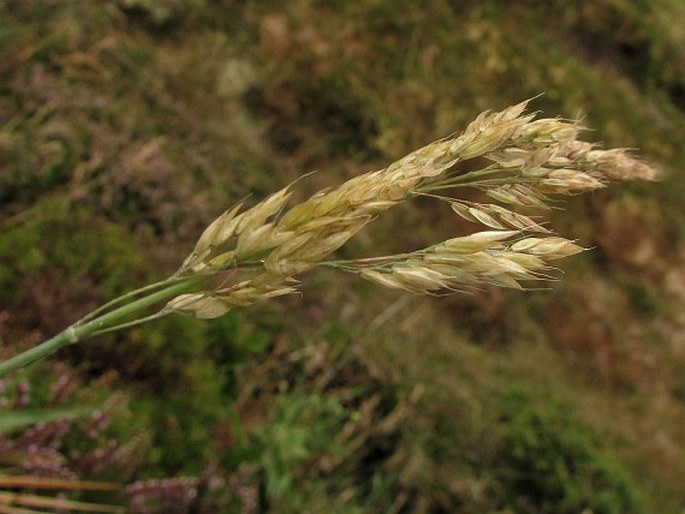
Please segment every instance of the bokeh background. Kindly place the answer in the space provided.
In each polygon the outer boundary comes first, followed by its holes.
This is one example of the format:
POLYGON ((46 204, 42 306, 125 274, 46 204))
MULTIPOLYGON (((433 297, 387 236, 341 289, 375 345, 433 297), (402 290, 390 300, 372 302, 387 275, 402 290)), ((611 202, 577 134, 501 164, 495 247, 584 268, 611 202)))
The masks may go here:
MULTIPOLYGON (((116 483, 112 492, 57 491, 68 498, 119 505, 131 512, 542 513, 682 513, 685 506, 685 133, 685 4, 680 0, 511 1, 439 0, 278 1, 200 0, 2 0, 0 12, 0 356, 7 357, 54 334, 111 297, 172 274, 206 224, 239 199, 255 202, 309 171, 319 171, 297 185, 302 197, 366 171, 377 169, 435 139, 461 130, 484 109, 499 109, 537 95, 530 107, 552 117, 579 118, 591 129, 584 138, 612 147, 631 147, 665 171, 661 183, 628 184, 569 199, 552 217, 555 230, 593 250, 561 262, 563 279, 544 290, 520 292, 495 289, 437 299, 398 294, 330 271, 304 276, 301 295, 278 299, 208 322, 171 318, 79 345, 0 383, 0 414, 39 408, 49 413, 89 406, 88 414, 0 432, 0 473, 116 483)), ((474 228, 435 203, 420 202, 382 216, 339 252, 347 258, 418 248, 474 228)))

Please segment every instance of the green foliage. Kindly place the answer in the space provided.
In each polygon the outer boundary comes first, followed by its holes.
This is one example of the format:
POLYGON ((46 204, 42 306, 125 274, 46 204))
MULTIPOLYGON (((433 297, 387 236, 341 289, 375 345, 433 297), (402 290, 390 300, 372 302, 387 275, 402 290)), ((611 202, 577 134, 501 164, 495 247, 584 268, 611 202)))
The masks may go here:
POLYGON ((63 285, 65 294, 94 296, 100 291, 99 299, 109 298, 123 293, 137 279, 143 279, 144 257, 138 250, 135 243, 122 227, 93 217, 92 212, 85 207, 65 212, 54 208, 37 215, 37 220, 5 231, 0 238, 0 302, 17 302, 28 300, 27 296, 38 293, 37 288, 56 287, 40 281, 52 282, 58 278, 63 285))
POLYGON ((285 507, 287 503, 294 513, 307 505, 307 485, 296 483, 296 477, 293 472, 309 459, 327 454, 331 456, 340 456, 342 448, 331 437, 349 420, 352 413, 348 411, 334 398, 317 395, 301 396, 291 394, 280 399, 272 407, 274 414, 268 425, 255 432, 253 436, 254 451, 260 455, 259 460, 265 474, 265 494, 270 505, 285 507))
POLYGON ((94 409, 90 408, 76 407, 58 409, 32 410, 24 409, 11 412, 0 411, 0 433, 7 432, 39 423, 44 423, 57 420, 79 418, 91 413, 94 409))
POLYGON ((169 473, 198 475, 212 462, 224 460, 227 456, 213 448, 216 431, 220 425, 234 421, 233 401, 236 393, 236 372, 257 353, 266 350, 271 343, 271 338, 258 329, 248 332, 239 315, 232 313, 222 319, 206 324, 180 317, 167 319, 132 330, 127 342, 105 347, 105 351, 89 352, 87 359, 91 366, 105 370, 114 366, 133 386, 134 398, 131 404, 134 415, 133 423, 147 428, 152 435, 144 473, 147 477, 165 475, 169 473))
POLYGON ((619 464, 604 455, 596 438, 561 405, 550 404, 545 407, 535 405, 523 390, 514 389, 503 399, 501 420, 503 435, 499 449, 493 489, 504 505, 516 506, 518 512, 572 514, 588 509, 595 514, 616 514, 641 512, 639 493, 619 464))

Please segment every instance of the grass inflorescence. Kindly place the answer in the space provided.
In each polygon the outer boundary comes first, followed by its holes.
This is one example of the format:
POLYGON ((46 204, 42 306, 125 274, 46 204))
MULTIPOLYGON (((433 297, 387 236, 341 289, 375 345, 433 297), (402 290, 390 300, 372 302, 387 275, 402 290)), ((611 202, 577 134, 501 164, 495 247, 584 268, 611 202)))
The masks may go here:
POLYGON ((222 274, 222 282, 202 291, 183 294, 172 299, 163 310, 190 313, 199 318, 217 318, 235 307, 297 291, 295 276, 321 265, 352 273, 378 284, 419 294, 437 294, 462 291, 485 284, 521 288, 521 281, 549 278, 549 262, 583 251, 579 245, 554 233, 530 217, 510 209, 515 207, 532 208, 544 211, 550 208, 550 195, 571 195, 605 187, 609 182, 630 179, 655 180, 658 172, 623 149, 605 150, 577 139, 582 127, 576 122, 559 119, 535 119, 535 115, 525 113, 527 100, 497 113, 483 113, 459 135, 438 140, 413 152, 384 169, 359 175, 334 189, 319 192, 307 200, 285 211, 292 186, 288 186, 242 213, 240 204, 226 211, 206 229, 176 275, 222 274), (451 239, 414 252, 376 258, 339 261, 326 259, 360 230, 390 208, 422 195, 448 202, 457 215, 490 229, 451 239), (459 197, 462 188, 478 189, 494 203, 474 203, 459 197), (464 172, 458 164, 479 159, 482 168, 464 172))

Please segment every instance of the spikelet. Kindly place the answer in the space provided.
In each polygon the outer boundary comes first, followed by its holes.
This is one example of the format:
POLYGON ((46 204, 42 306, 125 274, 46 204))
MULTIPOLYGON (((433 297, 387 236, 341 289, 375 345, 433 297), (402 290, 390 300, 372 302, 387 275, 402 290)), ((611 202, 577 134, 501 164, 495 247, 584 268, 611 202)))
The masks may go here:
POLYGON ((558 169, 550 171, 543 179, 542 177, 537 185, 538 190, 545 193, 566 194, 588 191, 605 187, 605 185, 600 180, 585 172, 572 169, 558 169))
POLYGON ((512 229, 543 233, 551 233, 551 231, 539 224, 529 217, 515 212, 495 204, 486 204, 463 201, 453 201, 450 206, 458 215, 467 220, 475 223, 479 223, 491 228, 504 230, 505 229, 512 229))
POLYGON ((516 136, 516 143, 522 145, 530 145, 536 148, 541 148, 560 143, 562 144, 575 141, 582 128, 579 124, 557 118, 555 119, 541 119, 529 122, 520 130, 516 136))
POLYGON ((529 207, 547 209, 549 198, 536 188, 530 186, 519 184, 505 184, 503 185, 485 189, 486 194, 494 199, 504 203, 525 207, 529 207))
POLYGON ((203 232, 190 256, 185 260, 178 273, 182 275, 202 271, 208 268, 216 268, 219 262, 221 267, 228 267, 232 262, 245 259, 281 244, 288 236, 275 230, 273 225, 264 223, 281 210, 291 195, 287 186, 247 211, 237 214, 242 205, 240 204, 220 216, 203 232), (227 250, 222 256, 221 250, 225 248, 232 238, 236 239, 235 248, 227 250))
POLYGON ((486 112, 481 114, 467 128, 450 146, 449 153, 460 159, 464 160, 479 156, 503 147, 522 135, 525 131, 526 126, 531 123, 533 115, 522 115, 529 101, 525 101, 494 114, 486 112))
POLYGON ((548 237, 544 238, 532 237, 524 239, 513 244, 510 249, 515 252, 520 252, 543 257, 549 260, 554 260, 574 255, 583 251, 583 248, 564 238, 558 237, 548 237))
POLYGON ((209 225, 201 235, 192 253, 184 261, 179 271, 181 272, 190 271, 197 271, 206 266, 204 262, 209 256, 213 248, 228 240, 233 233, 235 226, 234 219, 243 204, 238 204, 237 206, 225 212, 209 225))
POLYGON ((631 156, 627 149, 613 149, 604 151, 598 150, 588 152, 588 159, 596 164, 598 170, 611 180, 616 181, 641 179, 653 181, 658 179, 660 174, 657 169, 631 156))

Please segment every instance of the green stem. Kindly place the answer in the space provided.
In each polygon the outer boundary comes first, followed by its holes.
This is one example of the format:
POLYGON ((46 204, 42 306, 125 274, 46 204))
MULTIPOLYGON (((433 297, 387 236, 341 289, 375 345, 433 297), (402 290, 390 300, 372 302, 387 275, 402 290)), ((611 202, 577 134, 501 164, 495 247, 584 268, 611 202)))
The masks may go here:
POLYGON ((163 287, 172 284, 186 281, 188 277, 177 277, 173 276, 162 281, 154 283, 126 293, 102 305, 79 320, 73 325, 81 325, 92 319, 93 319, 101 313, 110 309, 116 305, 120 304, 134 297, 163 287))
POLYGON ((424 192, 433 190, 438 188, 443 189, 452 187, 458 184, 464 185, 464 181, 472 180, 472 179, 494 174, 510 172, 513 171, 511 169, 496 167, 488 167, 486 168, 460 174, 450 175, 445 179, 434 182, 429 182, 425 185, 417 188, 417 192, 424 192))
POLYGON ((531 179, 526 180, 520 177, 513 177, 511 178, 504 178, 488 179, 463 183, 459 183, 451 182, 433 186, 431 184, 416 190, 419 192, 423 192, 450 189, 462 188, 466 187, 471 188, 490 188, 508 184, 534 184, 538 181, 531 179))
POLYGON ((394 263, 417 255, 419 252, 414 252, 410 253, 406 253, 375 257, 346 260, 324 261, 317 264, 318 266, 327 267, 349 272, 357 272, 363 269, 377 267, 386 264, 394 263))
POLYGON ((151 315, 140 318, 127 322, 119 324, 98 330, 90 334, 90 336, 97 336, 103 334, 137 326, 153 320, 161 318, 171 313, 173 311, 164 309, 151 315))
POLYGON ((5 361, 0 364, 0 377, 26 366, 51 354, 64 347, 78 342, 114 326, 122 320, 165 300, 169 299, 181 293, 191 290, 208 278, 205 276, 189 277, 184 281, 172 285, 131 302, 89 321, 82 323, 78 322, 48 340, 5 361))
POLYGON ((459 202, 463 202, 463 200, 458 199, 447 196, 430 193, 422 192, 416 191, 418 192, 411 193, 415 196, 422 196, 436 199, 450 203, 459 202))

